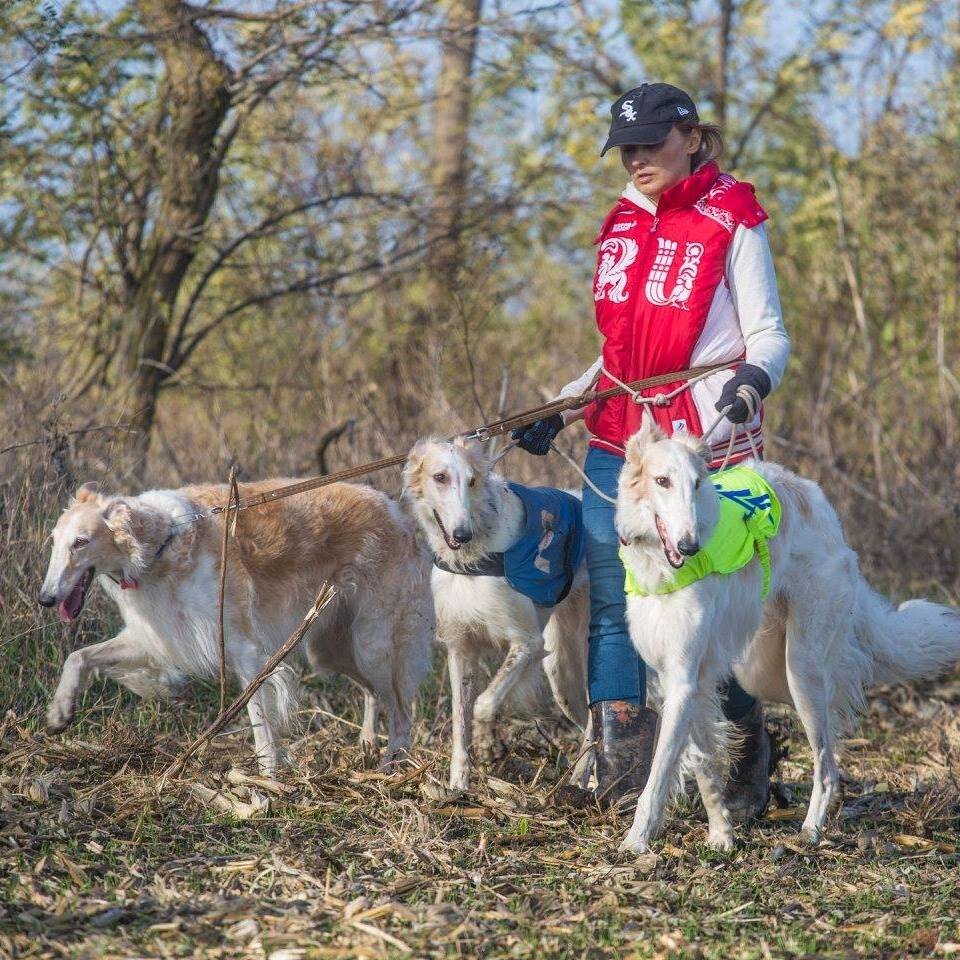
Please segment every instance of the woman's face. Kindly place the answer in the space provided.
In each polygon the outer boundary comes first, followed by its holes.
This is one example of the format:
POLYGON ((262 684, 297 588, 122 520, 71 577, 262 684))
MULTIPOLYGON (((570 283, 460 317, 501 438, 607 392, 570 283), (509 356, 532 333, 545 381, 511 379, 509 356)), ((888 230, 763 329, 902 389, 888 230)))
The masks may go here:
POLYGON ((650 145, 627 145, 620 147, 622 162, 636 188, 652 200, 657 200, 662 193, 691 173, 691 158, 700 146, 701 132, 695 129, 684 134, 675 126, 664 141, 650 145))

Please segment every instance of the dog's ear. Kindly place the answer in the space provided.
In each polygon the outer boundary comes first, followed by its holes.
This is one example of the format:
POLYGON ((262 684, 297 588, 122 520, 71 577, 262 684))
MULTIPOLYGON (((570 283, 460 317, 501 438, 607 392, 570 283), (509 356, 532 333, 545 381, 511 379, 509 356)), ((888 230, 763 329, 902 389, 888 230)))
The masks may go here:
POLYGON ((402 471, 402 485, 401 498, 411 493, 416 494, 421 490, 422 472, 426 448, 430 441, 426 439, 421 439, 414 444, 409 453, 402 471))
POLYGON ((648 449, 652 444, 665 439, 665 435, 650 415, 644 412, 639 429, 629 439, 625 447, 625 456, 627 460, 635 465, 639 465, 648 449))
POLYGON ((99 483, 95 482, 87 482, 78 488, 74 496, 75 503, 96 502, 99 498, 101 488, 99 483))
POLYGON ((463 450, 470 456, 485 456, 487 446, 474 437, 460 435, 454 438, 453 445, 463 450))
POLYGON ((684 430, 674 433, 671 439, 690 450, 696 456, 708 463, 710 459, 710 450, 708 444, 701 438, 695 436, 684 430))
POLYGON ((102 516, 105 524, 111 532, 115 544, 119 551, 128 557, 132 570, 145 569, 163 541, 170 523, 159 512, 144 507, 134 501, 116 497, 103 508, 102 516))
POLYGON ((492 450, 491 445, 472 437, 459 436, 453 440, 455 446, 461 449, 471 466, 482 475, 486 475, 491 470, 492 450))

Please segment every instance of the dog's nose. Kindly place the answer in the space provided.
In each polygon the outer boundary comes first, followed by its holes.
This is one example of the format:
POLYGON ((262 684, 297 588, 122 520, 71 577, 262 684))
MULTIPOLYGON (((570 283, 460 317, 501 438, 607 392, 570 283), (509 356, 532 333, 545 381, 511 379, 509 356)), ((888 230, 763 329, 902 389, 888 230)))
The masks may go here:
POLYGON ((56 595, 46 593, 41 590, 38 594, 37 599, 39 604, 44 607, 50 607, 55 605, 56 601, 56 595))
POLYGON ((700 549, 699 542, 696 538, 690 537, 682 537, 677 543, 677 548, 682 555, 689 556, 694 556, 700 549))
POLYGON ((462 544, 470 542, 473 537, 472 531, 467 526, 459 526, 453 530, 453 538, 462 544))

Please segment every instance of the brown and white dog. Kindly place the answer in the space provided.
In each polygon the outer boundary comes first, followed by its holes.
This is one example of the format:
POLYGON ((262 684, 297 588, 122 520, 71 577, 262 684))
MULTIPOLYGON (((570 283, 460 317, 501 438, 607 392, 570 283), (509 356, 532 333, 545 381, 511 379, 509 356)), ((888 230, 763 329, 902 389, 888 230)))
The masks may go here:
MULTIPOLYGON (((297 628, 325 579, 337 588, 336 598, 320 615, 302 644, 311 667, 345 674, 366 692, 361 742, 375 746, 377 703, 387 712, 388 738, 384 763, 394 760, 410 743, 413 700, 431 662, 433 614, 427 566, 416 544, 413 525, 395 502, 369 487, 340 483, 237 513, 236 537, 230 537, 225 597, 226 670, 243 686, 250 682, 281 643, 297 628)), ((82 486, 53 529, 51 557, 38 602, 57 607, 63 621, 77 618, 95 578, 119 607, 125 625, 115 638, 76 650, 68 656, 47 714, 48 727, 60 731, 71 721, 81 694, 97 672, 116 680, 141 696, 171 696, 188 678, 218 675, 218 588, 223 515, 190 522, 191 516, 227 501, 227 486, 211 485, 151 491, 135 496, 103 496, 94 484, 82 486)), ((296 706, 300 678, 292 666, 280 665, 247 705, 260 770, 274 773, 282 757, 277 738, 296 706)), ((278 479, 240 485, 241 497, 269 491, 290 481, 278 479)))
POLYGON ((486 749, 496 742, 495 723, 501 712, 537 716, 549 711, 550 699, 585 734, 578 763, 571 776, 574 783, 584 787, 592 771, 593 756, 586 688, 586 648, 589 617, 588 582, 584 565, 580 565, 568 595, 552 608, 537 607, 532 600, 513 589, 503 576, 470 575, 466 572, 494 552, 509 550, 523 531, 524 504, 503 478, 491 471, 491 463, 482 445, 470 442, 423 439, 412 448, 404 469, 404 494, 435 557, 447 568, 432 570, 432 587, 436 604, 438 641, 446 648, 452 695, 453 728, 450 787, 461 791, 469 787, 471 745, 486 749), (476 682, 482 655, 499 654, 503 661, 479 697, 476 682))

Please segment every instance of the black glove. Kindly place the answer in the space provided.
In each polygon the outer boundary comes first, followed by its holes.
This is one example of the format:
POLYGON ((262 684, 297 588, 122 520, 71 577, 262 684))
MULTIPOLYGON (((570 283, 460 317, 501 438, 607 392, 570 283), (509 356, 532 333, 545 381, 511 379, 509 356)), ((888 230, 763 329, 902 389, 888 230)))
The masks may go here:
POLYGON ((520 448, 533 455, 542 456, 548 453, 551 442, 565 426, 562 415, 558 413, 545 419, 541 419, 527 426, 516 428, 511 435, 512 439, 517 441, 520 448))
POLYGON ((738 386, 747 385, 756 390, 762 400, 769 394, 772 385, 768 374, 761 368, 744 362, 737 370, 732 378, 724 385, 720 398, 715 405, 715 409, 719 412, 729 405, 733 405, 726 415, 728 420, 736 424, 744 423, 752 416, 746 401, 736 395, 738 386))

